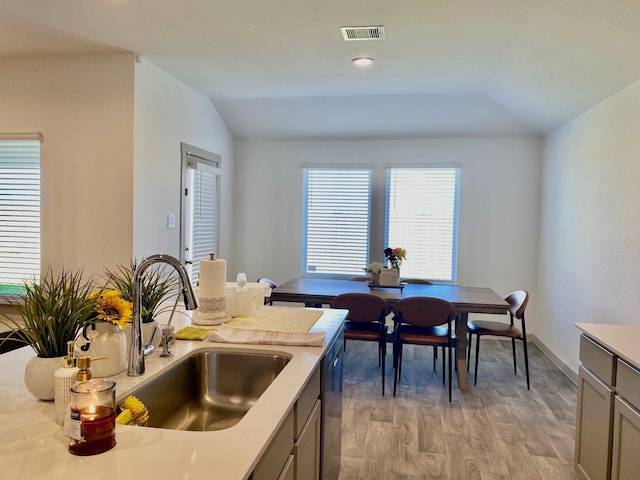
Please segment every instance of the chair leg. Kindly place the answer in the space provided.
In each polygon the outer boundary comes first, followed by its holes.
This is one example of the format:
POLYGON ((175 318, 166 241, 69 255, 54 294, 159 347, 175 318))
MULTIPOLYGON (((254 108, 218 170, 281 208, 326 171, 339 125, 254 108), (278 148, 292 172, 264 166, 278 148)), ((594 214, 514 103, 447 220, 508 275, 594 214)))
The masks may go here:
POLYGON ((468 336, 467 355, 467 372, 469 372, 470 366, 470 361, 472 345, 473 334, 469 332, 468 336))
POLYGON ((479 354, 480 340, 481 336, 480 335, 476 335, 476 350, 475 359, 474 380, 474 385, 477 385, 478 367, 479 354))
POLYGON ((397 385, 399 378, 399 370, 401 365, 402 359, 402 345, 400 344, 399 346, 395 346, 395 356, 396 356, 394 368, 394 377, 393 396, 396 397, 396 391, 397 385))
POLYGON ((513 338, 512 338, 512 348, 514 367, 514 375, 517 375, 516 355, 516 353, 515 339, 513 338))
POLYGON ((442 374, 443 384, 445 384, 445 347, 443 347, 442 362, 442 374))
POLYGON ((433 371, 436 371, 436 363, 438 355, 437 352, 437 346, 434 346, 433 349, 433 371))
POLYGON ((525 367, 527 386, 527 389, 530 390, 529 370, 528 353, 526 338, 523 338, 523 347, 524 351, 525 367))
MULTIPOLYGON (((449 360, 448 368, 449 386, 448 384, 449 402, 453 401, 452 400, 452 350, 451 345, 449 345, 448 352, 448 362, 449 360)), ((443 352, 443 356, 444 358, 444 354, 443 352)))
POLYGON ((385 370, 386 346, 386 340, 387 339, 383 338, 379 345, 379 356, 381 356, 382 376, 382 396, 386 395, 385 394, 385 370), (385 350, 385 352, 382 351, 383 347, 385 350))

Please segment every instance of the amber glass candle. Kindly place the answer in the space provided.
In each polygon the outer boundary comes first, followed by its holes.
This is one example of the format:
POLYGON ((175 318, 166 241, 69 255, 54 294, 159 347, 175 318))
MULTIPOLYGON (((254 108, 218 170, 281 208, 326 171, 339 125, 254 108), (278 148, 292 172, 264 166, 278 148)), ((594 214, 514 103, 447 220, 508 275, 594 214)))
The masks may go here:
POLYGON ((65 421, 65 434, 70 437, 69 450, 74 455, 92 455, 104 452, 114 447, 117 441, 115 434, 115 382, 107 380, 90 380, 76 384, 71 387, 71 398, 69 412, 69 416, 65 421))

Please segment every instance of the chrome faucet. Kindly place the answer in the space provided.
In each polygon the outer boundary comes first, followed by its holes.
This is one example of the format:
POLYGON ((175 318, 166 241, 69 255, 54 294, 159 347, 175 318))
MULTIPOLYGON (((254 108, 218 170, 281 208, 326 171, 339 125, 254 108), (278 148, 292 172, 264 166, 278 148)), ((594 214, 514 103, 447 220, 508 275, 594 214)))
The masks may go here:
POLYGON ((198 303, 187 273, 180 261, 173 257, 165 254, 157 254, 144 259, 136 268, 133 275, 133 321, 128 369, 128 376, 139 376, 145 373, 145 359, 142 335, 142 297, 141 293, 142 287, 142 279, 147 268, 156 263, 164 263, 173 267, 178 274, 180 278, 185 307, 188 311, 198 308, 198 303))

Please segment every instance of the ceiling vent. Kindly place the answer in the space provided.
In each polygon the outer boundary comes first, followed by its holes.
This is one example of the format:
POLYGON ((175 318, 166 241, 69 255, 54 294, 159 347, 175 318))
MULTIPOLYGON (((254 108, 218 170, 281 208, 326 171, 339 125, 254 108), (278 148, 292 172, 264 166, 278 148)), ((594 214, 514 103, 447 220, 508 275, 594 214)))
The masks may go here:
POLYGON ((340 28, 343 38, 346 41, 377 40, 385 40, 384 26, 380 25, 381 26, 349 26, 340 28))

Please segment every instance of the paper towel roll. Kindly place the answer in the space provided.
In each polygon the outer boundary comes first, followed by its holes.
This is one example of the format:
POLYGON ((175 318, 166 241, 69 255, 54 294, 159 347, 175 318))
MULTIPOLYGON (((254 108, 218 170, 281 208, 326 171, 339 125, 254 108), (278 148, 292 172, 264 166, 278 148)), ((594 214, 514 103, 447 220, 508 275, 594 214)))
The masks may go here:
POLYGON ((214 317, 225 317, 225 293, 226 271, 226 262, 223 258, 213 260, 200 260, 199 287, 199 310, 214 317))

